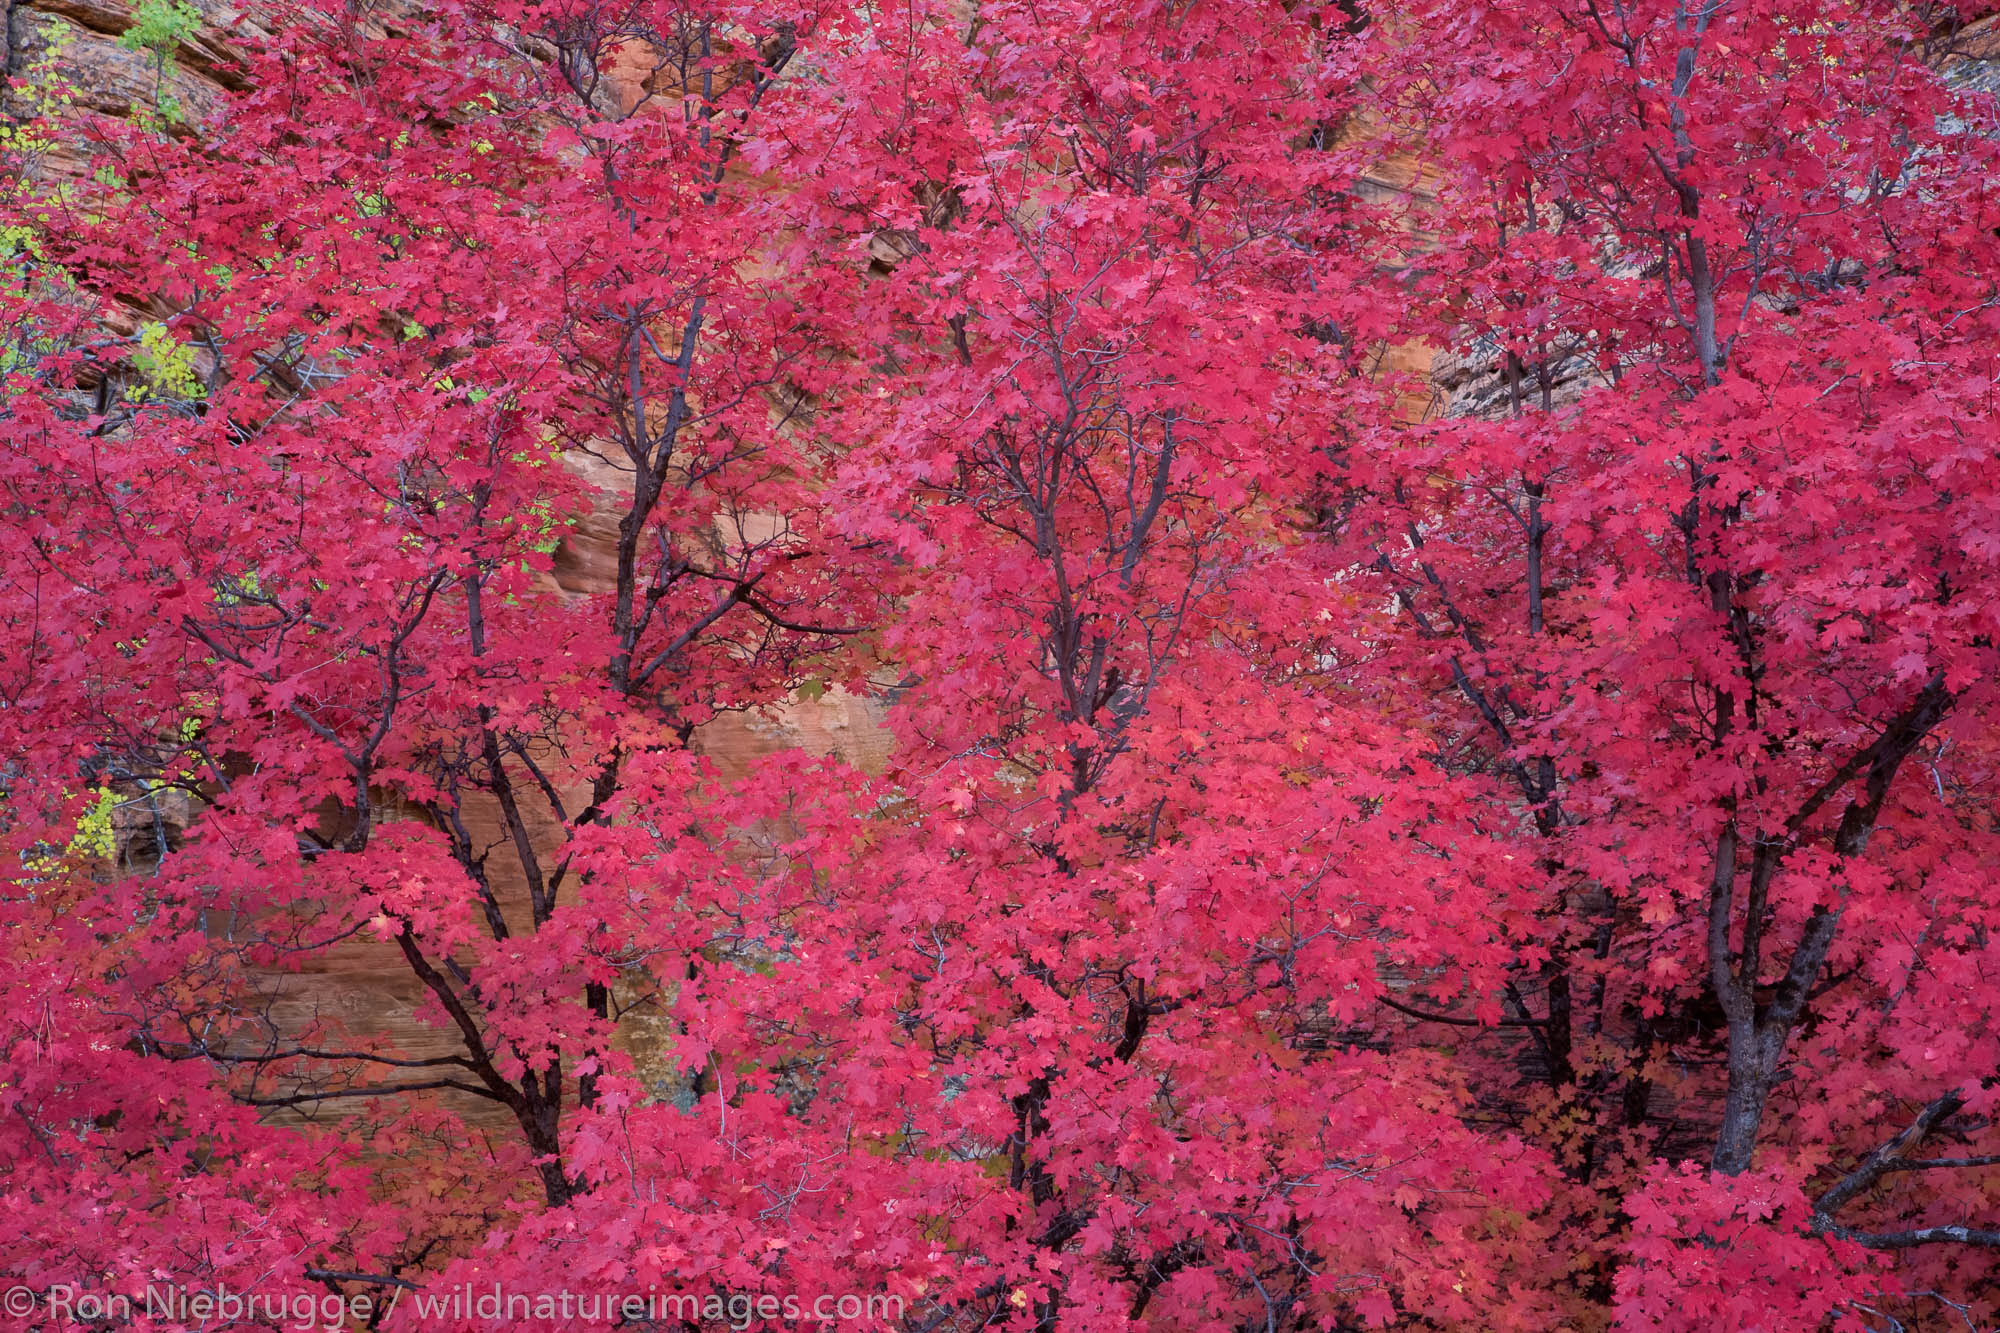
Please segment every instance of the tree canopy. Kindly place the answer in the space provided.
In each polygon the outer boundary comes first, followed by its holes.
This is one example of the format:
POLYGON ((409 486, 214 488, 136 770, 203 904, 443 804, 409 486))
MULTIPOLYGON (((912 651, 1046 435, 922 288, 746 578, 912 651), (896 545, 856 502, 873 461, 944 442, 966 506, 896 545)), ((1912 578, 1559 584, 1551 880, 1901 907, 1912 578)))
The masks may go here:
MULTIPOLYGON (((217 1328, 228 1321, 146 1310, 145 1289, 373 1301, 369 1328, 494 1327, 448 1294, 720 1293, 749 1305, 601 1319, 643 1329, 839 1320, 901 1330, 1946 1330, 2000 1320, 2000 697, 2000 167, 1979 12, 1889 0, 1408 0, 1396 7, 1245 0, 299 0, 232 34, 236 63, 212 107, 157 94, 122 118, 83 110, 37 67, 0 206, 0 927, 0 1265, 31 1328, 217 1328), (414 1039, 315 990, 330 967, 361 968, 409 1005, 414 1039), (886 739, 867 755, 784 740, 787 717, 830 702, 886 739), (708 739, 745 722, 781 737, 747 760, 708 739)), ((165 71, 203 16, 148 0, 127 35, 165 71)), ((567 1305, 534 1305, 506 1327, 588 1327, 567 1305)))

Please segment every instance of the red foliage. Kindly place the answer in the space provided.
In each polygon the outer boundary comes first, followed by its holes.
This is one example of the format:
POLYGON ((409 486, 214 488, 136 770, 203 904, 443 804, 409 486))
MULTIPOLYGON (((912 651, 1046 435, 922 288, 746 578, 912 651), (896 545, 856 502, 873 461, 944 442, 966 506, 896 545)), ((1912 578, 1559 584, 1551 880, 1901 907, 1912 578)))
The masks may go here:
POLYGON ((892 1297, 876 1322, 910 1328, 1946 1328, 1996 1318, 1995 710, 2000 621, 1999 208, 1989 107, 1945 82, 1960 15, 1863 0, 1316 8, 1255 1, 439 3, 413 10, 307 6, 279 14, 214 116, 93 125, 89 178, 41 177, 10 195, 0 454, 0 733, 7 745, 0 1148, 11 1215, 0 1271, 35 1293, 181 1287, 396 1301, 385 1327, 491 1326, 420 1302, 453 1291, 892 1297), (712 723, 833 691, 880 701, 894 747, 880 772, 793 750, 741 767, 705 752, 712 723), (436 1041, 417 1052, 299 1001, 334 956, 401 973, 436 1041), (1435 420, 1401 420, 1389 347, 1449 347, 1470 386, 1435 420), (102 794, 149 818, 180 801, 114 873, 96 853, 102 794), (1392 154, 1426 163, 1419 191, 1385 207, 1363 177, 1392 154))

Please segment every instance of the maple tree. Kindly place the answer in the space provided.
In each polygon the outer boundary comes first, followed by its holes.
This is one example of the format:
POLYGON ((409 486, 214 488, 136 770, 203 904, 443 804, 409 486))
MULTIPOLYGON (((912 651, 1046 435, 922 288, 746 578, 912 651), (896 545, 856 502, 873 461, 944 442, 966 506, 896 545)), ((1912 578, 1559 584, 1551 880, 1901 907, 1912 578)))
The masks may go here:
MULTIPOLYGON (((1419 12, 1428 57, 1394 82, 1454 177, 1435 254, 1425 256, 1409 333, 1490 348, 1485 420, 1442 422, 1417 445, 1398 436, 1371 460, 1380 506, 1353 529, 1404 611, 1412 645, 1462 706, 1455 733, 1531 822, 1547 881, 1533 942, 1546 951, 1513 994, 1573 1176, 1645 1172, 1619 1297, 1626 1319, 1670 1323, 1693 1310, 1735 1326, 1795 1308, 1804 1327, 1881 1280, 1852 1249, 1732 1243, 1731 1260, 1696 1259, 1690 1250, 1739 1215, 1874 1250, 1992 1243, 1990 1153, 1942 1153, 1865 1215, 1856 1203, 1946 1120, 1977 1139, 1992 1108, 1988 901, 1995 550, 1982 497, 1993 490, 1990 253, 1991 140, 1971 134, 1931 67, 1952 47, 1956 14, 1895 6, 1590 5, 1543 11, 1419 12), (1658 1174, 1661 1157, 1706 1159, 1705 1180, 1658 1174), (1660 1116, 1658 1097, 1720 1103, 1660 1116), (1696 1055, 1721 1065, 1712 1079, 1684 1064, 1696 1055)), ((1924 1256, 1905 1265, 1948 1294, 1964 1260, 1924 1256)))
POLYGON ((199 1287, 398 1300, 385 1327, 486 1326, 400 1296, 490 1286, 527 1299, 605 1290, 892 1297, 858 1321, 911 1328, 1909 1328, 1989 1319, 2000 1226, 1992 929, 1996 238, 1990 108, 1939 77, 1970 14, 1853 0, 1311 7, 1273 3, 442 2, 283 8, 211 115, 168 104, 118 122, 67 110, 9 144, 25 174, 8 198, 0 693, 7 858, 0 1159, 14 1216, 0 1268, 33 1291, 199 1287), (880 767, 795 749, 725 764, 704 741, 727 714, 770 715, 826 694, 877 701, 893 744, 880 767), (310 1005, 316 969, 362 955, 415 991, 422 1049, 310 1005), (1476 382, 1450 413, 1412 423, 1389 347, 1444 347, 1476 382), (1367 172, 1395 153, 1423 163, 1425 188, 1396 208, 1365 202, 1367 172), (85 137, 90 174, 26 173, 52 132, 85 137), (124 865, 105 865, 111 806, 152 820, 124 865))

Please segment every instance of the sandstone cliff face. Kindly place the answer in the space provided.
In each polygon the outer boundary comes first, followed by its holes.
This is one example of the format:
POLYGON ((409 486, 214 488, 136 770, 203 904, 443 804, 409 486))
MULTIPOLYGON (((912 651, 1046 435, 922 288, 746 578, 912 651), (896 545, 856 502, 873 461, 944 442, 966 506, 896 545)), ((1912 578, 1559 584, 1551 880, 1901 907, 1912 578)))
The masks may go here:
MULTIPOLYGON (((263 30, 254 12, 216 0, 178 0, 196 20, 175 25, 179 38, 149 48, 132 35, 142 18, 133 5, 116 0, 10 0, 0 38, 0 65, 11 80, 0 110, 17 117, 36 89, 54 84, 70 91, 80 137, 93 116, 126 117, 171 99, 194 114, 211 107, 221 89, 241 86, 230 68, 236 57, 234 35, 263 30)), ((77 174, 84 166, 75 142, 56 142, 41 168, 55 174, 77 174)))

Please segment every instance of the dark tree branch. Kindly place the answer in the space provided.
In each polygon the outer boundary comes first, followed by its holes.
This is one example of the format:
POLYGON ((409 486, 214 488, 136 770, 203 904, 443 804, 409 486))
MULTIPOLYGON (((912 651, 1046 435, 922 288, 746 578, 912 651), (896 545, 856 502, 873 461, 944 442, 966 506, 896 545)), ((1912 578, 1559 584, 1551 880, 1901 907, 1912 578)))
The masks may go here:
POLYGON ((1812 1223, 1814 1232, 1875 1249, 1895 1250, 1940 1243, 1956 1243, 1985 1248, 2000 1248, 2000 1229, 1984 1229, 1958 1224, 1928 1226, 1889 1231, 1866 1231, 1836 1222, 1835 1213, 1890 1174, 1903 1171, 2000 1166, 2000 1153, 1959 1158, 1912 1159, 1906 1156, 1942 1123, 1963 1107, 1965 1098, 1956 1091, 1941 1095, 1926 1105, 1907 1127, 1881 1145, 1814 1201, 1812 1223))
POLYGON ((1546 1019, 1527 1017, 1513 1019, 1503 1018, 1488 1021, 1460 1017, 1422 1010, 1402 1003, 1384 995, 1377 997, 1379 1003, 1394 1010, 1425 1021, 1470 1027, 1545 1027, 1549 1024, 1546 1019))

